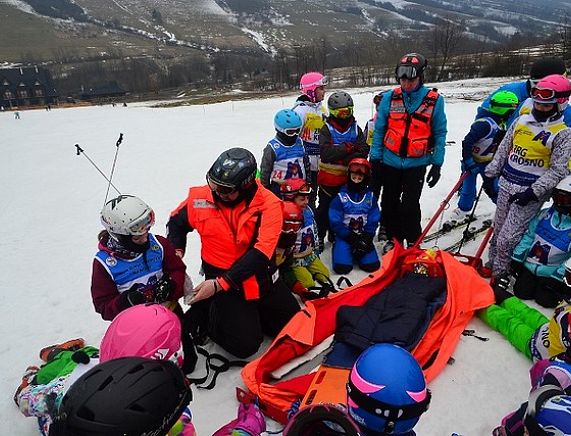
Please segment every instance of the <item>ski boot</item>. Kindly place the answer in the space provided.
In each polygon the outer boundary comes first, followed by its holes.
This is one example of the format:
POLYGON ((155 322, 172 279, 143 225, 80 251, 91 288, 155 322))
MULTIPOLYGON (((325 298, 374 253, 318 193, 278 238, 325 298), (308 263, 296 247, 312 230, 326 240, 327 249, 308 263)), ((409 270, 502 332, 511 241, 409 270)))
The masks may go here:
POLYGON ((377 235, 377 241, 380 242, 387 241, 388 239, 388 237, 387 232, 385 227, 381 225, 379 228, 377 235))
MULTIPOLYGON (((458 207, 451 211, 449 218, 442 225, 442 230, 448 231, 454 228, 467 223, 470 219, 470 211, 464 211, 458 207)), ((471 220, 476 220, 474 219, 478 218, 474 215, 471 220)))
POLYGON ((49 346, 42 349, 39 354, 40 359, 45 362, 48 362, 54 358, 56 354, 60 352, 65 350, 70 351, 76 351, 84 347, 85 347, 85 341, 81 337, 76 339, 69 340, 62 343, 49 346))

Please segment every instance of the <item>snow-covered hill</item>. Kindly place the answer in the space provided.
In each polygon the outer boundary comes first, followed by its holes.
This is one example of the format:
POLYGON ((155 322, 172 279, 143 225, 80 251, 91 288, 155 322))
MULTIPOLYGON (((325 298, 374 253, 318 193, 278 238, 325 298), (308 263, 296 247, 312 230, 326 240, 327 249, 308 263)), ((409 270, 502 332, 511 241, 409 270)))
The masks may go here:
MULTIPOLYGON (((153 232, 164 234, 169 212, 185 198, 188 186, 205 183, 205 172, 219 153, 232 146, 248 147, 259 159, 266 142, 273 134, 272 119, 276 110, 291 106, 296 96, 161 109, 151 108, 149 103, 120 107, 102 106, 68 109, 24 111, 18 121, 10 112, 0 112, 0 154, 0 184, 2 191, 0 238, 3 256, 0 265, 0 306, 3 310, 0 327, 0 434, 37 435, 35 420, 21 416, 11 398, 26 366, 39 363, 38 352, 42 347, 70 338, 84 337, 89 344, 98 344, 108 324, 94 312, 89 291, 92 258, 96 250, 96 237, 100 229, 99 212, 103 204, 107 184, 85 157, 76 155, 74 144, 79 144, 90 158, 106 173, 110 170, 119 133, 124 134, 113 182, 122 192, 139 195, 155 209, 157 221, 153 232)), ((471 337, 462 337, 454 355, 455 363, 447 367, 431 385, 433 399, 430 409, 420 420, 417 433, 424 436, 446 436, 455 431, 465 436, 488 435, 504 414, 514 409, 527 395, 529 362, 503 339, 475 318, 470 325, 479 335, 491 338, 486 343, 471 337)), ((460 143, 474 116, 478 102, 500 82, 477 80, 439 84, 445 97, 450 139, 457 144, 447 147, 442 179, 434 189, 425 188, 422 199, 424 224, 459 177, 460 143)), ((239 370, 220 375, 217 387, 208 392, 194 390, 193 412, 199 435, 208 435, 235 416, 234 386, 241 386, 239 370)), ((363 126, 372 114, 373 89, 350 90, 354 97, 357 119, 363 126)), ((196 234, 190 234, 185 262, 195 283, 200 282, 199 240, 196 234)), ((482 213, 493 212, 493 205, 485 198, 480 209, 482 213)), ((477 244, 469 243, 463 250, 473 253, 477 244)), ((350 276, 355 283, 363 274, 354 271, 350 276)), ((328 265, 330 246, 324 257, 328 265)), ((276 423, 269 423, 274 430, 280 428, 276 423)))

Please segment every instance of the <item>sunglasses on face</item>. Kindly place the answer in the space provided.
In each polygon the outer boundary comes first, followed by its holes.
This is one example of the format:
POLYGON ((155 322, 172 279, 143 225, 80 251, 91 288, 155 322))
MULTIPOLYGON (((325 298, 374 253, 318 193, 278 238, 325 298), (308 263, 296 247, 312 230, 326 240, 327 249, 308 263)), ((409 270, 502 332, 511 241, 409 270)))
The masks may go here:
POLYGON ((154 224, 155 218, 154 211, 151 210, 148 214, 144 215, 129 225, 129 230, 131 235, 136 236, 141 236, 147 233, 154 224))

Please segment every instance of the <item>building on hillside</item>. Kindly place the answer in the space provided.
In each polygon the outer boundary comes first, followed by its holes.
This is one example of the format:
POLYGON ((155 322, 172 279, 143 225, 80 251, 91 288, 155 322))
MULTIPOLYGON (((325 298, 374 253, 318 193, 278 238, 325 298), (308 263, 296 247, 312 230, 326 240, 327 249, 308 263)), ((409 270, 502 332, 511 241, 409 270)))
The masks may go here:
POLYGON ((47 69, 36 66, 34 67, 24 67, 0 69, 0 106, 6 109, 18 107, 20 108, 28 106, 45 106, 59 103, 58 102, 59 95, 53 84, 51 77, 47 69))
POLYGON ((115 81, 111 81, 106 84, 98 85, 94 87, 87 90, 83 90, 81 94, 81 99, 85 100, 102 102, 109 101, 113 101, 126 95, 126 91, 115 81))

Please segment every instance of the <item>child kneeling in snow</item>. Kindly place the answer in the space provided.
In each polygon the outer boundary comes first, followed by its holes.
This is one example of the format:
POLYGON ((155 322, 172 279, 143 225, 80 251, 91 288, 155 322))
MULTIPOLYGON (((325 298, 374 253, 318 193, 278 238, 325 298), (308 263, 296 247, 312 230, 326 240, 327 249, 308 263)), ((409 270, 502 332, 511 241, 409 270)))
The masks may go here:
POLYGON ((535 299, 542 307, 555 307, 561 300, 571 298, 571 290, 564 282, 565 268, 564 264, 571 256, 571 176, 567 176, 552 190, 553 205, 549 208, 541 210, 531 221, 526 232, 512 254, 512 261, 511 266, 512 272, 517 278, 513 287, 514 295, 524 300, 535 299))
POLYGON ((353 268, 353 263, 358 262, 359 266, 363 271, 370 272, 377 270, 380 266, 379 258, 373 243, 373 239, 380 220, 380 212, 377 199, 368 187, 371 169, 371 165, 366 159, 358 158, 351 160, 348 165, 348 182, 332 200, 329 210, 329 218, 330 226, 335 236, 335 241, 333 246, 332 257, 333 270, 338 274, 348 274, 353 268))
POLYGON ((303 223, 298 232, 291 256, 291 261, 284 264, 281 269, 286 283, 293 292, 305 298, 311 295, 309 288, 316 287, 316 282, 323 287, 330 287, 330 272, 319 257, 319 253, 316 247, 317 229, 313 212, 309 204, 309 197, 312 192, 312 187, 300 179, 288 179, 281 186, 281 192, 284 202, 294 202, 303 210, 303 223))
MULTIPOLYGON (((100 351, 96 347, 86 346, 83 339, 76 339, 44 348, 40 353, 40 358, 45 362, 41 368, 34 366, 28 367, 16 392, 14 399, 21 412, 26 416, 32 416, 38 419, 40 434, 47 436, 54 420, 59 414, 62 403, 67 392, 84 374, 101 363, 124 357, 136 356, 153 359, 169 360, 182 367, 184 360, 181 338, 181 325, 177 316, 165 307, 157 304, 135 306, 122 311, 111 323, 101 343, 100 351)), ((190 417, 190 410, 186 410, 175 425, 180 431, 171 435, 194 436, 195 432, 190 417)))
POLYGON ((503 418, 502 425, 493 430, 493 436, 516 436, 567 435, 571 435, 571 358, 568 354, 537 362, 530 371, 532 388, 528 401, 522 404, 518 410, 503 418))

